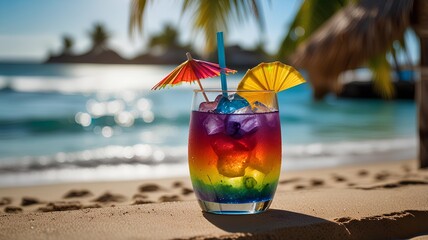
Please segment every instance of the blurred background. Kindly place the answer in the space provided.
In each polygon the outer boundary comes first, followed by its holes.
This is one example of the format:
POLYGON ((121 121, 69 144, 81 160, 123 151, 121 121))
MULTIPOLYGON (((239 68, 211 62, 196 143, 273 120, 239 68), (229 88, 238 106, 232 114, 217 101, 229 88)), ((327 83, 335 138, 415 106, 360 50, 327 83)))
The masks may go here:
MULTIPOLYGON (((283 144, 283 169, 290 170, 316 168, 371 161, 390 161, 416 158, 417 152, 415 89, 420 58, 419 42, 408 21, 411 4, 401 3, 386 6, 378 1, 336 1, 324 2, 303 0, 239 1, 186 1, 174 0, 154 1, 84 0, 66 1, 38 0, 0 1, 0 186, 26 185, 78 181, 95 181, 156 178, 187 175, 187 140, 192 90, 197 88, 197 84, 186 84, 160 91, 149 90, 180 63, 186 60, 185 52, 191 52, 194 58, 217 62, 215 35, 216 31, 223 31, 225 36, 227 67, 239 70, 237 74, 228 77, 229 88, 236 86, 247 70, 262 62, 278 60, 296 66, 310 83, 279 93, 279 98, 283 144), (365 29, 354 23, 363 22, 365 29), (352 14, 356 11, 370 14, 352 14), (370 37, 379 39, 369 42, 370 37)), ((220 88, 220 78, 201 80, 204 87, 220 88)))

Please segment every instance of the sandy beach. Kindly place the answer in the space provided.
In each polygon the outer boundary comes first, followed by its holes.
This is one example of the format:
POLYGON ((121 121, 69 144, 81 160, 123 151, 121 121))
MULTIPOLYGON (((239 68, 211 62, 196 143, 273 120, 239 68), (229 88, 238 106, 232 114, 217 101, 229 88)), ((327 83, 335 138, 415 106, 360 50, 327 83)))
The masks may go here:
POLYGON ((425 239, 428 235, 428 170, 417 170, 417 162, 413 160, 406 161, 348 166, 337 168, 290 172, 282 172, 275 198, 270 210, 264 213, 250 216, 220 216, 201 212, 194 195, 188 178, 117 182, 79 183, 25 187, 0 188, 0 206, 2 210, 0 217, 0 239, 239 239, 243 238, 256 239, 313 239, 404 239, 408 238, 425 239))
POLYGON ((16 1, 0 1, 0 33, 0 240, 34 240, 211 239, 326 239, 331 240, 428 239, 428 0, 386 1, 331 1, 323 5, 318 1, 293 0, 261 1, 98 1, 16 1))

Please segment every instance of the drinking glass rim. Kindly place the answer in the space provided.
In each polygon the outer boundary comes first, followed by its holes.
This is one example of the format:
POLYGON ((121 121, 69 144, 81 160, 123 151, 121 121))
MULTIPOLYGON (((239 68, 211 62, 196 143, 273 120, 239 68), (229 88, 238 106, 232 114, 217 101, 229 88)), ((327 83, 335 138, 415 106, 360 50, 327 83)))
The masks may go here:
POLYGON ((264 93, 277 93, 273 90, 244 90, 232 89, 224 90, 217 88, 207 88, 203 90, 199 89, 195 89, 192 91, 196 93, 209 92, 225 92, 229 93, 244 92, 264 93))

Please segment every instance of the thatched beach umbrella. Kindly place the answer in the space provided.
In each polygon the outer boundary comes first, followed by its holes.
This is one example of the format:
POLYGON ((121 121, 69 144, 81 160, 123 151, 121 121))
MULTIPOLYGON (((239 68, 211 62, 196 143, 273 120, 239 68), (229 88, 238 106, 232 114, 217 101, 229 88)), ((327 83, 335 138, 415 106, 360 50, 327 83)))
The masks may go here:
MULTIPOLYGON (((314 97, 318 99, 323 97, 329 92, 337 91, 337 81, 339 74, 348 69, 352 69, 363 65, 369 58, 383 54, 389 49, 394 41, 402 38, 406 28, 414 24, 417 33, 421 39, 421 65, 425 66, 428 59, 428 19, 428 1, 420 0, 362 0, 358 3, 349 5, 337 13, 321 27, 305 42, 300 46, 291 58, 292 63, 297 67, 306 69, 314 90, 314 97)), ((421 67, 421 79, 419 88, 422 92, 418 95, 419 105, 420 162, 422 167, 428 167, 428 99, 423 100, 428 94, 428 79, 426 68, 421 67)))
POLYGON ((303 68, 307 70, 310 76, 311 83, 314 88, 314 97, 318 99, 322 98, 329 92, 333 92, 337 90, 336 84, 338 75, 345 70, 359 67, 371 57, 384 53, 391 47, 393 41, 400 39, 403 35, 405 30, 410 24, 410 14, 412 7, 412 1, 402 0, 395 1, 391 0, 363 0, 356 4, 351 4, 337 13, 322 26, 305 42, 298 47, 296 52, 292 57, 292 61, 295 66, 303 68))

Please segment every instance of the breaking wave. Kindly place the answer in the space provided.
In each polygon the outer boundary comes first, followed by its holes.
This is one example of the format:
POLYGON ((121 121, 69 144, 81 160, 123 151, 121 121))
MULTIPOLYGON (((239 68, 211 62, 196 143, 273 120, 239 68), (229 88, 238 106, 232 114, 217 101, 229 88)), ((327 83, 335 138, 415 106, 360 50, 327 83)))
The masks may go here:
MULTIPOLYGON (((83 171, 93 171, 92 180, 114 180, 121 175, 127 179, 134 179, 164 177, 169 177, 173 171, 175 175, 183 176, 187 174, 187 146, 164 147, 154 146, 147 144, 139 144, 131 146, 110 146, 89 150, 67 153, 61 152, 53 155, 39 156, 28 156, 17 158, 6 158, 0 159, 0 185, 11 185, 21 184, 17 182, 9 182, 1 178, 19 174, 31 174, 37 172, 41 173, 49 171, 59 172, 64 170, 76 172, 83 171), (126 173, 116 172, 114 176, 98 177, 96 173, 99 168, 128 169, 126 173), (146 169, 143 176, 139 170, 134 175, 129 173, 129 169, 142 168, 146 169), (164 169, 159 172, 159 168, 164 169)), ((330 167, 349 164, 382 161, 386 160, 390 161, 416 158, 416 139, 405 139, 360 141, 350 142, 328 143, 321 143, 302 145, 283 145, 283 169, 290 170, 297 170, 330 167)), ((43 174, 39 174, 37 178, 30 181, 26 178, 23 184, 35 184, 39 182, 47 183, 43 174)), ((66 181, 82 181, 79 174, 67 175, 66 181)), ((61 175, 57 175, 54 181, 61 181, 61 175)), ((103 175, 107 171, 102 171, 103 175)))

